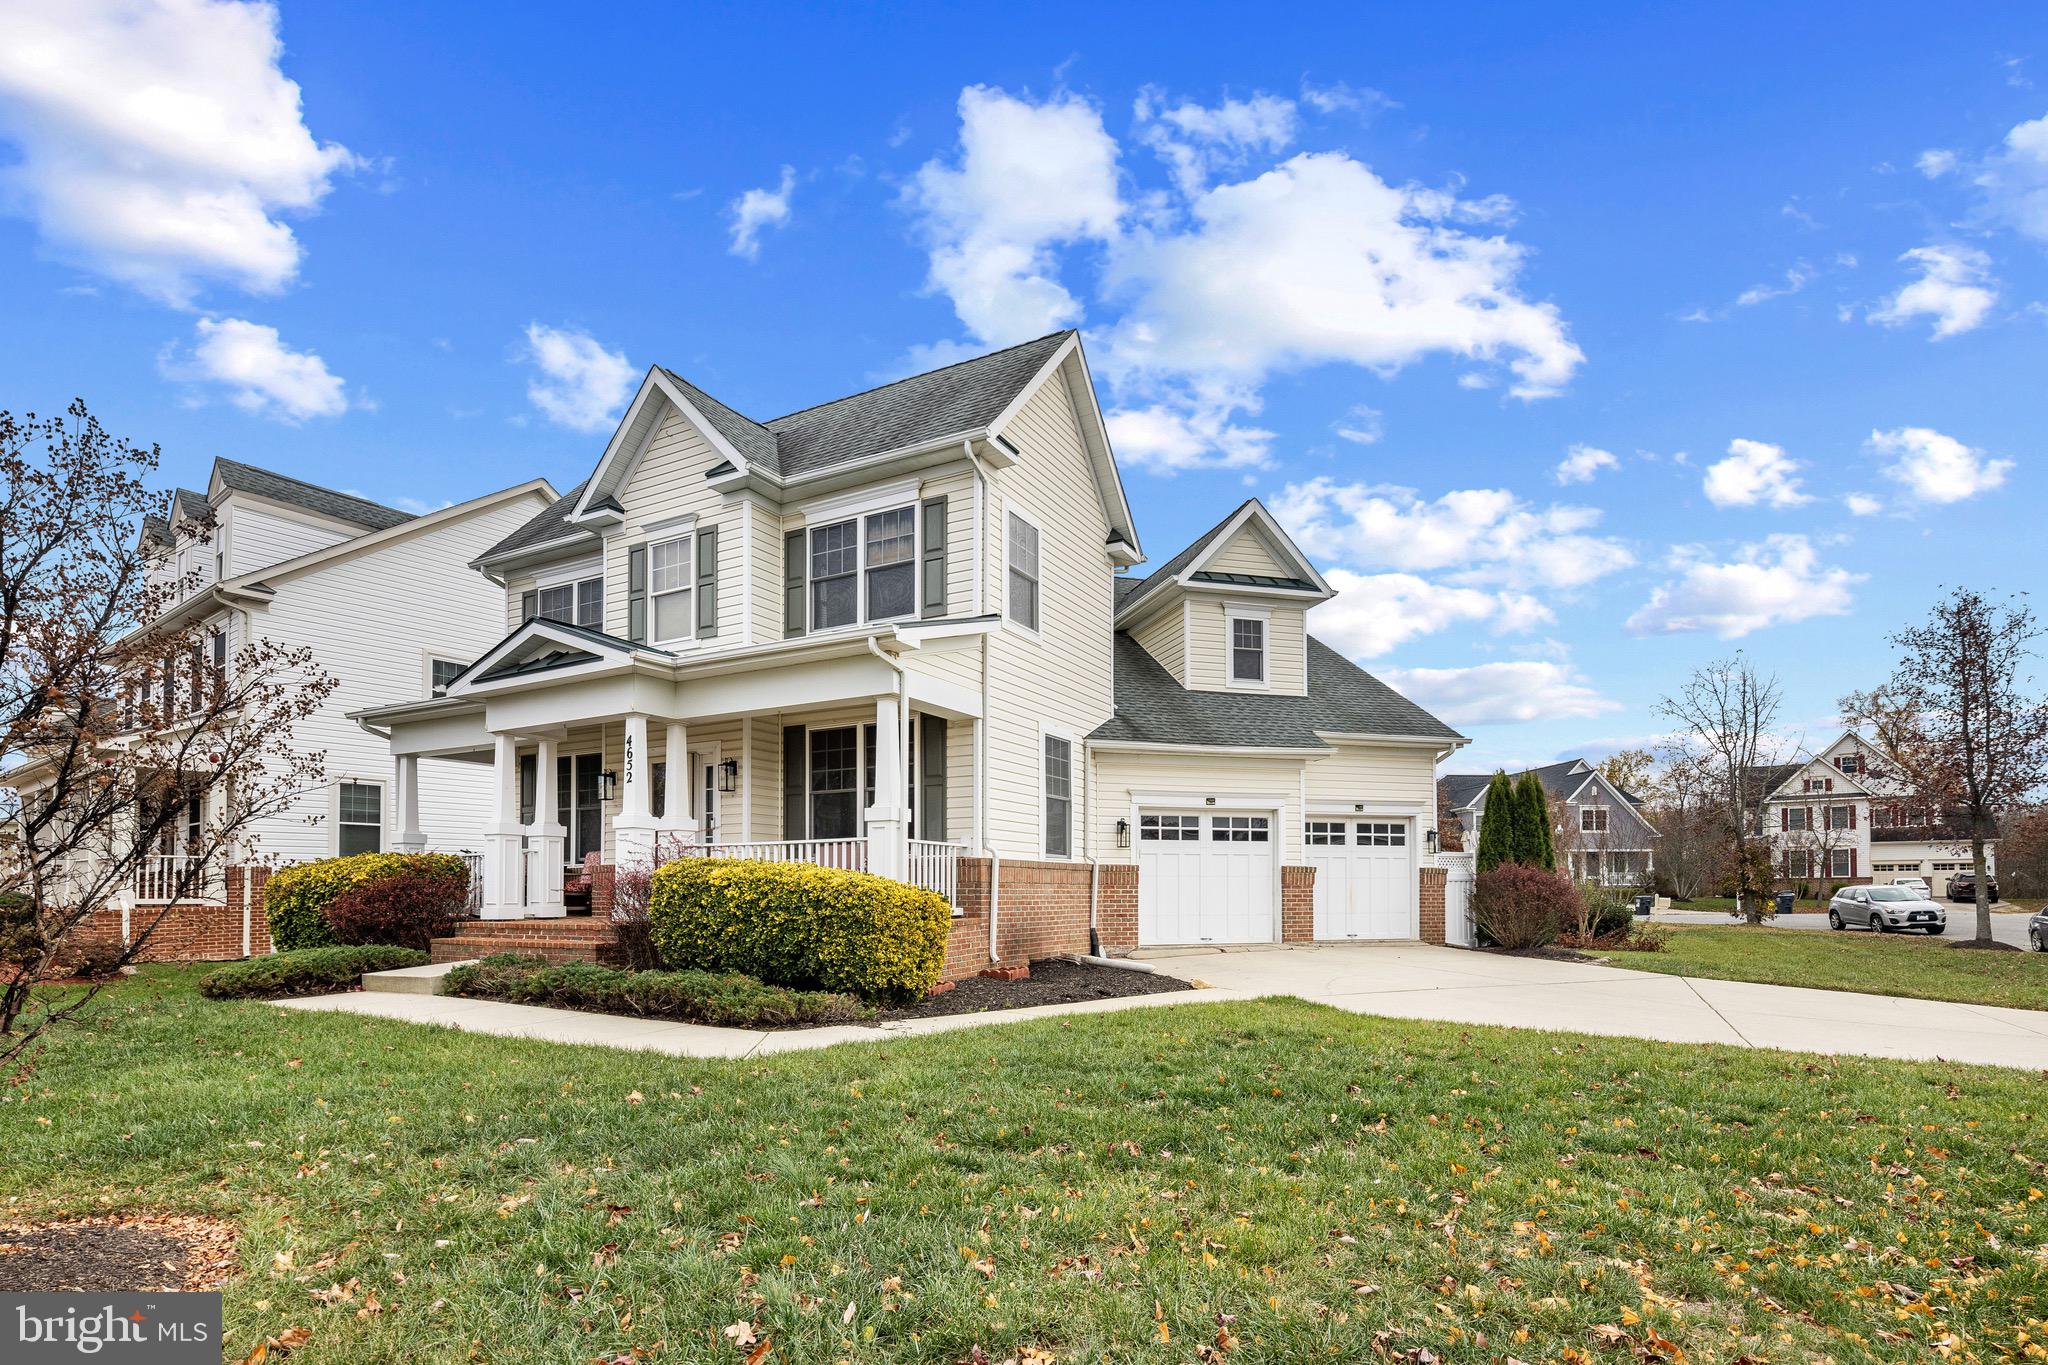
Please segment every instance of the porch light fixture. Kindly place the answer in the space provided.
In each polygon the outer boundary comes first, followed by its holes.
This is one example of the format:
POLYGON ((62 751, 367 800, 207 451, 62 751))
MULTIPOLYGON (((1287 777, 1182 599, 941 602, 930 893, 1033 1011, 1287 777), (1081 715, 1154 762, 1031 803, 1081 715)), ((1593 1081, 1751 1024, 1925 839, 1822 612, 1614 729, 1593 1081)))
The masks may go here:
POLYGON ((718 770, 718 790, 724 794, 731 794, 737 792, 739 765, 737 759, 727 759, 720 763, 718 770))
POLYGON ((1430 827, 1425 833, 1425 841, 1428 854, 1433 857, 1437 855, 1439 848, 1439 830, 1430 827))
POLYGON ((1116 846, 1121 849, 1130 847, 1130 826, 1128 820, 1120 818, 1116 824, 1116 846))
POLYGON ((617 775, 615 770, 605 769, 599 773, 600 801, 609 802, 615 797, 617 790, 617 775))

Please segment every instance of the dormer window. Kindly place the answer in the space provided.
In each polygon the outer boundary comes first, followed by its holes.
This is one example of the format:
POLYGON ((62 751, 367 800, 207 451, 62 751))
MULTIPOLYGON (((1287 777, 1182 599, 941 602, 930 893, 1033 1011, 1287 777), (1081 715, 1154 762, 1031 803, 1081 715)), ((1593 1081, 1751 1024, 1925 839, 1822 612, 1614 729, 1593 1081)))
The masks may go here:
POLYGON ((1845 774, 1852 775, 1860 773, 1862 769, 1862 759, 1860 754, 1854 753, 1846 753, 1837 757, 1835 761, 1838 770, 1845 774))
POLYGON ((1231 677, 1235 683, 1264 683, 1266 676, 1266 621, 1254 618, 1239 617, 1231 619, 1231 677))

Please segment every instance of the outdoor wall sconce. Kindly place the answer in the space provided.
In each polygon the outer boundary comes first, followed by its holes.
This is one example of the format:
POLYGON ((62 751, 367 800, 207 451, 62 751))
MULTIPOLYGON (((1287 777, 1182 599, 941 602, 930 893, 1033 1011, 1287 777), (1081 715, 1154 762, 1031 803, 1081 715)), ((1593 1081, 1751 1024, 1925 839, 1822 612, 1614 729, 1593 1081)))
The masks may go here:
POLYGON ((738 775, 739 765, 737 759, 727 759, 718 765, 718 788, 721 793, 727 794, 736 793, 738 786, 738 775))
POLYGON ((607 802, 613 800, 617 791, 617 775, 615 770, 606 769, 599 773, 600 801, 607 802))
POLYGON ((1121 849, 1130 847, 1130 826, 1128 820, 1120 818, 1116 824, 1116 846, 1121 849))
POLYGON ((1432 828, 1425 832, 1426 849, 1429 855, 1435 857, 1439 851, 1439 830, 1432 828))

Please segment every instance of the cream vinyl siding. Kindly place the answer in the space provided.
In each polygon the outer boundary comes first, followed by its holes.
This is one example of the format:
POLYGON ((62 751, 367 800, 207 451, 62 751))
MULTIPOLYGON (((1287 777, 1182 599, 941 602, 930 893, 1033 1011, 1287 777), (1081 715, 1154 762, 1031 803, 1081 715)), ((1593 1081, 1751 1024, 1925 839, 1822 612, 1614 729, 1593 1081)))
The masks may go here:
MULTIPOLYGON (((920 488, 920 500, 946 497, 946 617, 962 617, 974 614, 974 476, 972 470, 963 462, 926 477, 920 488)), ((922 577, 920 570, 920 606, 922 577)))
MULTIPOLYGON (((1032 396, 1004 433, 1022 452, 1018 465, 994 473, 986 500, 989 596, 986 611, 1005 611, 1004 528, 1009 506, 1021 508, 1040 529, 1040 633, 1038 639, 1007 623, 990 638, 991 711, 988 734, 987 841, 1005 857, 1042 858, 1041 726, 1074 738, 1078 773, 1083 738, 1112 715, 1112 573, 1103 548, 1109 527, 1064 378, 1055 372, 1032 396)), ((1076 784, 1073 857, 1087 854, 1082 822, 1087 819, 1085 784, 1076 784)))
MULTIPOLYGON (((1207 797, 1216 797, 1215 810, 1237 810, 1248 797, 1279 806, 1277 846, 1283 865, 1301 862, 1301 789, 1302 759, 1226 753, 1191 748, 1185 752, 1092 750, 1094 809, 1091 818, 1094 858, 1106 862, 1135 862, 1138 841, 1136 827, 1131 830, 1132 847, 1117 848, 1116 822, 1130 818, 1135 794, 1179 793, 1183 809, 1205 810, 1207 797)), ((1146 800, 1147 807, 1176 804, 1146 800)))
POLYGON ((536 576, 530 573, 522 576, 508 579, 505 591, 505 616, 507 633, 519 626, 522 622, 523 597, 526 592, 535 590, 537 586, 536 576))
POLYGON ((981 685, 980 640, 971 636, 955 640, 934 643, 904 655, 903 660, 909 672, 971 690, 978 695, 981 685))
POLYGON ((1306 771, 1309 803, 1359 802, 1418 807, 1428 813, 1421 826, 1425 829, 1434 825, 1436 766, 1436 750, 1423 746, 1377 745, 1334 742, 1335 754, 1310 760, 1306 771))
POLYGON ((216 546, 225 552, 229 578, 253 572, 369 532, 367 528, 340 526, 310 518, 292 516, 245 499, 232 497, 224 499, 213 546, 207 547, 209 555, 216 546))
POLYGON ((725 507, 723 496, 705 484, 704 473, 724 457, 681 413, 671 411, 654 433, 618 497, 626 515, 622 526, 605 537, 605 632, 624 639, 628 636, 628 562, 630 549, 646 542, 645 528, 694 514, 697 528, 719 526, 719 643, 738 639, 742 614, 743 536, 737 515, 725 507))
POLYGON ((1186 674, 1186 629, 1185 602, 1178 608, 1166 610, 1146 621, 1132 634, 1132 638, 1183 686, 1189 685, 1186 674))
MULTIPOLYGON (((348 720, 345 713, 421 696, 423 653, 472 661, 501 637, 502 590, 468 567, 470 561, 532 517, 546 502, 537 495, 510 501, 425 533, 411 535, 281 581, 274 601, 247 617, 247 629, 257 637, 311 649, 316 667, 338 679, 338 687, 317 713, 295 728, 296 747, 325 753, 325 784, 301 795, 284 811, 259 823, 256 855, 292 862, 330 856, 335 850, 334 793, 338 781, 364 781, 381 787, 386 849, 395 835, 394 763, 387 743, 348 720)), ((421 819, 429 847, 479 849, 494 807, 490 765, 423 758, 420 773, 421 819)), ((230 644, 243 641, 239 627, 230 644)))
POLYGON ((1202 566, 1205 571, 1293 577, 1300 572, 1296 567, 1282 564, 1267 547, 1259 535, 1247 527, 1239 530, 1202 566))
MULTIPOLYGON (((783 639, 784 621, 783 580, 783 536, 780 516, 764 503, 754 499, 741 506, 741 554, 745 554, 745 536, 752 536, 752 554, 746 565, 748 580, 744 588, 752 604, 752 633, 748 643, 765 643, 783 639)), ((740 585, 734 584, 735 592, 740 591, 740 585)))
MULTIPOLYGON (((1223 599, 1198 594, 1190 598, 1189 642, 1190 650, 1185 686, 1195 690, 1240 690, 1229 685, 1227 602, 1223 599)), ((1267 640, 1267 692, 1299 696, 1306 693, 1306 645, 1305 612, 1297 607, 1273 606, 1269 609, 1267 640)))

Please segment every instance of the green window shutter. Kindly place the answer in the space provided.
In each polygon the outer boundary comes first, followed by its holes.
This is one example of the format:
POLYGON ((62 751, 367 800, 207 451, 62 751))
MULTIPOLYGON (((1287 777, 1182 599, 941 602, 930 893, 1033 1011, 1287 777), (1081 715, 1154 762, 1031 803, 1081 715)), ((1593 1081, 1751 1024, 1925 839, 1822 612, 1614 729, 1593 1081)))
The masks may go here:
POLYGON ((940 497, 924 501, 922 505, 923 527, 923 544, 921 568, 921 615, 926 618, 943 617, 946 613, 946 545, 947 499, 940 497))
POLYGON ((696 634, 699 639, 717 636, 718 604, 718 531, 715 526, 698 530, 695 544, 697 564, 696 597, 696 634))
POLYGON ((799 725, 783 727, 782 781, 783 791, 783 838, 788 841, 807 838, 806 765, 806 727, 799 725))
POLYGON ((647 548, 643 545, 630 548, 628 555, 628 638, 637 643, 645 643, 647 639, 647 548))
POLYGON ((521 599, 521 620, 522 624, 535 618, 538 614, 538 591, 528 590, 523 593, 521 599))
POLYGON ((787 638, 806 634, 806 571, 807 565, 806 532, 802 529, 785 534, 784 634, 787 638))
POLYGON ((917 773, 919 788, 918 835, 919 839, 943 842, 947 840, 947 749, 948 721, 943 717, 923 713, 917 719, 918 744, 917 773))

